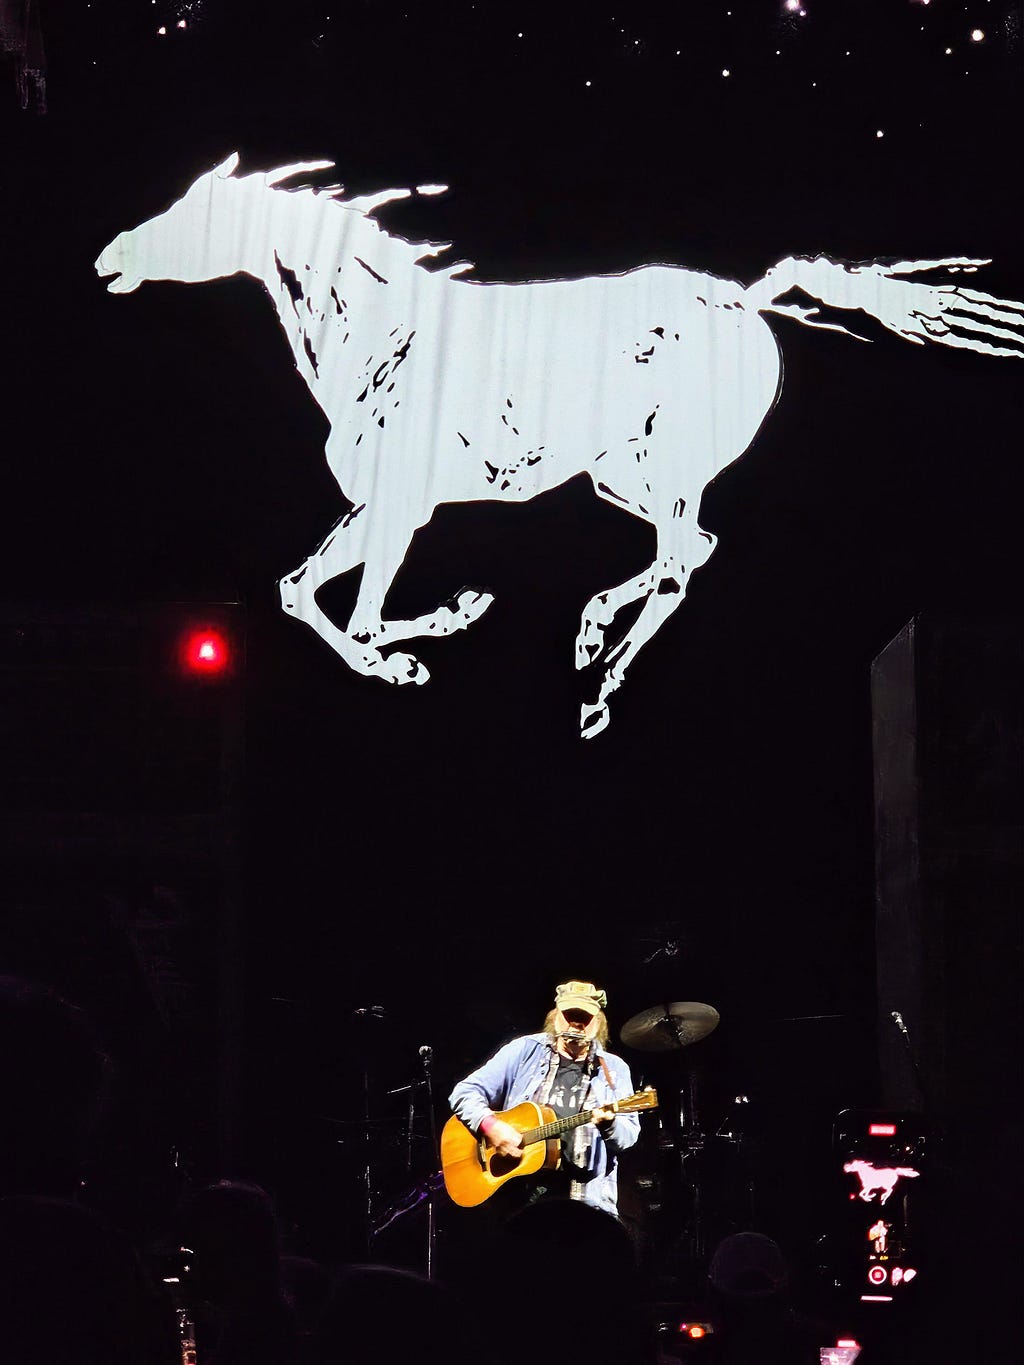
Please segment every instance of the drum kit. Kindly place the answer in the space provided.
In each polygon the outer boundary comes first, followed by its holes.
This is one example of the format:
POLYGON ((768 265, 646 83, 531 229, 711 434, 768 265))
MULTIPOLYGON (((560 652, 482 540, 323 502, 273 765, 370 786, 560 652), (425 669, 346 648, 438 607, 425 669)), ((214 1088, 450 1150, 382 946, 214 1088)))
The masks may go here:
MULTIPOLYGON (((691 1263, 704 1259, 721 1233, 754 1224, 754 1198, 751 1154, 746 1118, 749 1102, 747 1096, 739 1093, 726 1108, 723 1120, 709 1133, 703 1128, 700 1066, 692 1065, 684 1051, 709 1036, 720 1023, 719 1011, 709 1004, 690 1001, 674 1001, 652 1006, 632 1016, 619 1031, 623 1046, 641 1053, 664 1055, 651 1063, 663 1067, 659 1088, 662 1098, 657 1137, 646 1149, 646 1167, 634 1177, 640 1198, 637 1216, 647 1226, 647 1240, 656 1243, 673 1242, 691 1263), (679 1094, 678 1112, 664 1102, 673 1091, 679 1094)), ((664 1245, 651 1248, 660 1259, 666 1249, 664 1245)))

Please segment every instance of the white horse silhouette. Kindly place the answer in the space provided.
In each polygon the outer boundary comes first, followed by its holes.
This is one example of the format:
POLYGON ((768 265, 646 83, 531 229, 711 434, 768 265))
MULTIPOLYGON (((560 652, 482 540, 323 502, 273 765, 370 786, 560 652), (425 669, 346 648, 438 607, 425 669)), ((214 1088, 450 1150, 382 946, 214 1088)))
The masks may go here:
MULTIPOLYGON (((351 508, 303 565, 280 581, 283 609, 308 623, 354 670, 398 684, 427 681, 427 668, 410 653, 384 649, 419 636, 444 635, 469 626, 494 600, 488 593, 466 590, 449 604, 413 620, 384 620, 384 602, 414 534, 441 504, 490 499, 525 501, 586 471, 599 496, 653 525, 657 555, 642 574, 594 596, 584 608, 576 644, 576 667, 600 661, 598 701, 582 706, 581 733, 592 737, 608 724, 608 700, 637 654, 682 600, 690 574, 710 557, 716 540, 696 520, 704 486, 748 448, 779 393, 781 370, 777 341, 761 314, 784 314, 854 336, 813 308, 779 301, 795 288, 816 303, 868 312, 890 330, 918 344, 930 341, 1001 356, 1024 357, 1024 307, 948 283, 930 285, 898 278, 933 269, 970 272, 989 262, 961 258, 850 266, 824 258, 786 258, 750 287, 675 266, 646 265, 618 275, 522 284, 492 284, 458 278, 470 264, 427 270, 422 263, 451 244, 410 243, 384 231, 369 213, 413 191, 392 189, 361 198, 345 198, 340 187, 281 189, 283 180, 332 168, 331 162, 305 162, 239 177, 236 154, 198 179, 166 212, 115 238, 95 263, 112 292, 129 292, 146 280, 206 281, 242 272, 262 282, 274 303, 300 372, 331 426, 325 456, 351 508), (344 630, 317 605, 317 590, 334 577, 363 565, 356 603, 344 630), (606 638, 620 609, 640 602, 639 614, 619 642, 606 650, 606 638)), ((420 186, 417 194, 439 194, 444 186, 420 186)))
POLYGON ((893 1193, 899 1179, 918 1178, 920 1173, 912 1167, 876 1167, 862 1158, 844 1164, 843 1172, 856 1174, 861 1185, 857 1197, 866 1202, 872 1202, 876 1192, 880 1195, 878 1202, 884 1205, 893 1193))

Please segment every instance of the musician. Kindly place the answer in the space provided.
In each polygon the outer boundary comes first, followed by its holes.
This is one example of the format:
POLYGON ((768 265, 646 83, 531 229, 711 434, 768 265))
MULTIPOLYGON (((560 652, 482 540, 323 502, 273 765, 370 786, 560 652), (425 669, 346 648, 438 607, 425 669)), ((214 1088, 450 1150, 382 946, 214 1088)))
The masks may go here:
POLYGON ((454 1113, 474 1134, 481 1133, 502 1155, 522 1155, 519 1130, 497 1117, 495 1111, 506 1111, 527 1100, 550 1107, 558 1117, 568 1117, 586 1109, 594 1110, 594 1122, 583 1124, 564 1134, 559 1169, 539 1172, 534 1198, 544 1195, 567 1195, 616 1215, 617 1211, 617 1155, 637 1142, 640 1118, 635 1114, 615 1114, 610 1104, 633 1094, 628 1064, 607 1050, 606 993, 591 983, 574 980, 558 985, 553 1009, 545 1021, 544 1031, 515 1039, 457 1085, 449 1098, 454 1113))

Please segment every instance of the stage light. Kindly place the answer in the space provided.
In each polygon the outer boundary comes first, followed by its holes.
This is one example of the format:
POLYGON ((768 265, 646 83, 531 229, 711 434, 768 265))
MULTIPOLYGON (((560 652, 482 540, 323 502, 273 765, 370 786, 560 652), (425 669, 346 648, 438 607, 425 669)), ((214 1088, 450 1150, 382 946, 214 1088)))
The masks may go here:
POLYGON ((854 1365, 861 1351, 860 1345, 855 1339, 840 1339, 835 1346, 828 1346, 819 1348, 819 1358, 821 1365, 854 1365))
POLYGON ((894 1136, 897 1130, 895 1124, 885 1123, 871 1123, 869 1126, 869 1134, 873 1136, 894 1136))
POLYGON ((231 665, 231 648, 227 637, 222 631, 211 628, 189 630, 183 638, 181 649, 181 660, 186 670, 195 674, 211 676, 225 673, 231 665))
POLYGON ((711 1325, 707 1323, 695 1323, 681 1322, 678 1329, 680 1334, 688 1337, 692 1340, 698 1340, 710 1334, 712 1330, 711 1325))
POLYGON ((880 1285, 886 1282, 888 1275, 887 1269, 879 1265, 875 1265, 870 1268, 868 1275, 869 1282, 873 1285, 880 1285))

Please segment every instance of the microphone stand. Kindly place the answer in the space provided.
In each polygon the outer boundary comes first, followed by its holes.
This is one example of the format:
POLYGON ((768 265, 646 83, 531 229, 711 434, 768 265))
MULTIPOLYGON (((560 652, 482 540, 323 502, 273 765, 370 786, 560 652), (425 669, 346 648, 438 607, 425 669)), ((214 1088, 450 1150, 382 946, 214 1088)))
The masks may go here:
MULTIPOLYGON (((424 1081, 427 1097, 431 1144, 432 1160, 439 1167, 440 1158, 432 1084, 432 1047, 424 1046, 419 1049, 424 1071, 424 1081)), ((428 1184, 428 1200, 427 1267, 427 1279, 433 1279, 436 1248, 436 1181, 430 1180, 428 1184)))
MULTIPOLYGON (((438 1177, 439 1172, 435 1171, 416 1187, 397 1205, 388 1210, 373 1228, 374 1233, 382 1231, 405 1212, 409 1212, 426 1198, 427 1204, 427 1227, 426 1272, 428 1280, 434 1277, 436 1246, 436 1209, 435 1196, 440 1184, 438 1177)), ((438 1138, 432 1088, 432 1047, 425 1045, 418 1049, 424 1072, 424 1078, 385 1092, 390 1096, 407 1094, 409 1098, 407 1114, 407 1173, 411 1175, 413 1135, 415 1120, 416 1092, 426 1090, 431 1148, 434 1161, 440 1166, 438 1138)))

